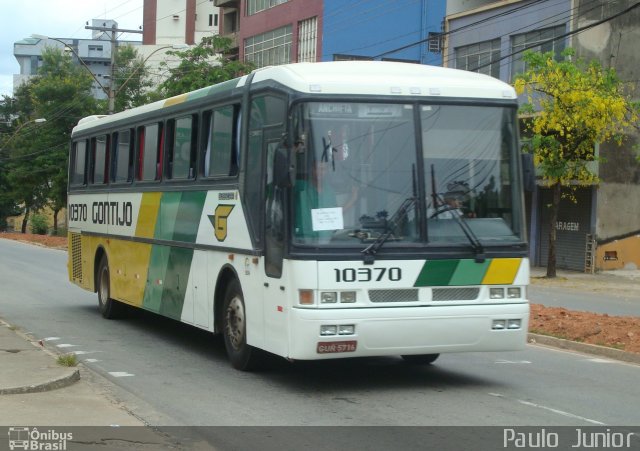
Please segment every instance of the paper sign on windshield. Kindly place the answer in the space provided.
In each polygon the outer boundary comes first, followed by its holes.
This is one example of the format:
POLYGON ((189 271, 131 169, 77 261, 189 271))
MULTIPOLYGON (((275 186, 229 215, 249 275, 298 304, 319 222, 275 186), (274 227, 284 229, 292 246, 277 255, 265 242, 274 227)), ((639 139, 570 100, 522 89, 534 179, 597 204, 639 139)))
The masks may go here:
POLYGON ((312 224, 313 231, 339 230, 344 228, 342 208, 340 207, 333 208, 325 208, 313 209, 311 210, 312 224))

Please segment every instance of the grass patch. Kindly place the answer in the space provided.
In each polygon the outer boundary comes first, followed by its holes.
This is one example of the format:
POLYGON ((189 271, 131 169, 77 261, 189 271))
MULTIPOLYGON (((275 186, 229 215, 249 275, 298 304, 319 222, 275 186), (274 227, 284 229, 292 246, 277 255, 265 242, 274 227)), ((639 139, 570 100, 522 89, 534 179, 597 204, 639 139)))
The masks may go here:
POLYGON ((64 354, 57 357, 57 363, 62 366, 70 367, 74 367, 77 366, 78 362, 77 357, 75 354, 64 354))

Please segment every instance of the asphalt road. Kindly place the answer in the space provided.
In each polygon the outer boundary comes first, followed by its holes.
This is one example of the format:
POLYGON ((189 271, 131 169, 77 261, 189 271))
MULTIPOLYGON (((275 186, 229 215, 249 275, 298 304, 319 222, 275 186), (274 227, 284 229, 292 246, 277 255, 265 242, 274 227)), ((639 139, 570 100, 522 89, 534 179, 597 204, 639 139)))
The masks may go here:
MULTIPOLYGON (((275 358, 268 369, 259 373, 243 373, 232 369, 226 360, 222 340, 207 333, 145 312, 135 312, 127 320, 105 321, 98 312, 96 295, 79 289, 67 281, 66 252, 42 248, 0 239, 0 317, 66 352, 74 351, 85 365, 115 383, 119 395, 132 411, 153 425, 338 426, 476 425, 549 426, 640 425, 640 411, 636 402, 640 397, 640 366, 531 345, 522 352, 443 355, 433 366, 417 367, 404 364, 399 357, 291 363, 275 358)), ((354 429, 361 439, 371 436, 370 428, 354 429)))
POLYGON ((572 310, 585 311, 604 314, 605 313, 614 316, 640 316, 640 290, 634 295, 627 293, 617 293, 613 290, 591 294, 583 290, 578 290, 570 288, 542 286, 531 284, 528 289, 528 294, 530 302, 553 307, 563 307, 572 310))

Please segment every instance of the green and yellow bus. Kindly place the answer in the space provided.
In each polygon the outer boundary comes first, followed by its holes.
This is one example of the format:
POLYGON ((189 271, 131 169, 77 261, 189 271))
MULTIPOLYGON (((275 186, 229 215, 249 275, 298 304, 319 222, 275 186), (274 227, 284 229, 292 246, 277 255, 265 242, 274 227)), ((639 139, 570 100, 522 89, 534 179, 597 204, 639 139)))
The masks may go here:
POLYGON ((262 69, 237 79, 113 115, 83 118, 73 130, 69 174, 69 277, 72 282, 98 294, 100 312, 106 318, 117 318, 128 304, 222 335, 232 366, 244 370, 254 368, 266 352, 294 360, 399 355, 409 362, 432 363, 440 353, 515 350, 525 347, 529 308, 525 290, 529 281, 528 247, 525 234, 521 161, 519 156, 516 94, 509 85, 477 73, 413 64, 365 61, 292 64, 262 69))

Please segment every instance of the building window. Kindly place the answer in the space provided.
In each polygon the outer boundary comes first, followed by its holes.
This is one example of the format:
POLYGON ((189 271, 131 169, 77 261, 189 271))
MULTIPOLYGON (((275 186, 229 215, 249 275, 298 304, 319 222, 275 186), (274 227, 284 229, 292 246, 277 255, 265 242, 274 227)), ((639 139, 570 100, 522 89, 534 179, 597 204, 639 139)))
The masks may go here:
POLYGON ((292 26, 288 25, 268 32, 250 37, 245 40, 244 50, 245 62, 249 62, 254 64, 258 68, 271 65, 277 65, 291 63, 292 31, 292 26))
POLYGON ((274 7, 280 4, 288 2, 290 0, 247 0, 247 15, 252 15, 264 10, 274 7))
POLYGON ((466 46, 455 48, 456 63, 456 68, 469 71, 477 72, 499 78, 500 68, 500 39, 495 39, 490 41, 486 41, 466 46))
POLYGON ((511 73, 513 77, 518 74, 525 72, 528 67, 522 59, 523 54, 522 50, 526 48, 535 52, 546 52, 553 51, 556 59, 560 59, 561 53, 565 47, 565 38, 555 39, 559 36, 565 34, 566 30, 565 25, 561 25, 555 27, 538 30, 512 36, 511 41, 511 53, 514 54, 511 73))
POLYGON ((442 49, 442 33, 428 32, 428 51, 431 53, 441 53, 442 49))
POLYGON ((373 60, 373 57, 357 55, 335 54, 333 56, 333 60, 336 61, 369 61, 373 60))
POLYGON ((315 17, 298 22, 298 62, 316 62, 317 35, 317 18, 315 17))

